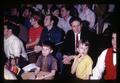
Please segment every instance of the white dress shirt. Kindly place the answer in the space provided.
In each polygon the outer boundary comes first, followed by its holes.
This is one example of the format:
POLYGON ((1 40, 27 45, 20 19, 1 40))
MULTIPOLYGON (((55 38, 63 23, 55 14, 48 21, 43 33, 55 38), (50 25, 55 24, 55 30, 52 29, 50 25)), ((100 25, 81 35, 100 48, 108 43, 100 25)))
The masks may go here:
POLYGON ((27 54, 26 56, 25 51, 22 41, 14 35, 11 35, 10 37, 6 39, 5 37, 4 40, 4 50, 5 54, 8 59, 11 57, 12 58, 16 57, 20 57, 21 53, 23 57, 27 59, 28 59, 27 54))
MULTIPOLYGON (((98 58, 97 63, 92 72, 93 74, 94 75, 89 78, 93 80, 98 80, 102 78, 102 75, 105 69, 105 57, 108 50, 109 49, 107 49, 103 51, 98 58)), ((113 53, 113 64, 115 67, 116 63, 116 53, 113 53)))
POLYGON ((93 11, 88 8, 89 9, 84 10, 86 11, 81 11, 80 15, 79 13, 79 17, 80 17, 82 21, 88 21, 89 23, 89 28, 93 28, 94 30, 95 20, 95 15, 93 11))
MULTIPOLYGON (((78 33, 78 41, 80 41, 80 39, 81 33, 78 33)), ((73 33, 75 34, 75 44, 76 46, 76 39, 77 33, 73 33)), ((78 50, 76 49, 75 49, 76 51, 78 50)), ((76 48, 77 47, 75 47, 75 48, 76 48)))
POLYGON ((58 27, 62 28, 65 32, 66 34, 68 30, 71 30, 71 26, 70 26, 69 22, 71 18, 71 17, 70 15, 67 19, 67 20, 62 19, 64 18, 59 18, 58 25, 58 27))

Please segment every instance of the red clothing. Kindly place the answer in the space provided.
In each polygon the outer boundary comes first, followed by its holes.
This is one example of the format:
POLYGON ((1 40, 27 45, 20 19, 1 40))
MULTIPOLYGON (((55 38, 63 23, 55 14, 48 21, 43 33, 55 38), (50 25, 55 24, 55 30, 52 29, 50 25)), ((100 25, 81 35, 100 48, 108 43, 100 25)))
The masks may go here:
POLYGON ((38 38, 40 38, 43 28, 44 27, 39 26, 38 28, 31 27, 29 31, 29 38, 31 38, 31 42, 33 42, 38 38))
POLYGON ((105 79, 108 80, 115 80, 116 78, 116 64, 114 67, 113 62, 113 49, 111 48, 109 48, 106 55, 105 60, 105 68, 106 66, 105 70, 106 68, 105 73, 105 79))

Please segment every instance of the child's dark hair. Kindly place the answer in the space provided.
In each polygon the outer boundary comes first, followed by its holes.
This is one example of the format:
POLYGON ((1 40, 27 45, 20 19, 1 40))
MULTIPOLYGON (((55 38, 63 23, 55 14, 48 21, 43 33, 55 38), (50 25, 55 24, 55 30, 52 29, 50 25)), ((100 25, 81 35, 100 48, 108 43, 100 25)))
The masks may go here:
POLYGON ((42 46, 47 46, 51 48, 53 51, 55 47, 55 44, 53 42, 49 41, 44 41, 42 44, 42 46))
POLYGON ((79 44, 81 44, 81 43, 86 45, 84 46, 88 46, 89 49, 90 45, 90 44, 88 40, 84 39, 80 40, 79 44))

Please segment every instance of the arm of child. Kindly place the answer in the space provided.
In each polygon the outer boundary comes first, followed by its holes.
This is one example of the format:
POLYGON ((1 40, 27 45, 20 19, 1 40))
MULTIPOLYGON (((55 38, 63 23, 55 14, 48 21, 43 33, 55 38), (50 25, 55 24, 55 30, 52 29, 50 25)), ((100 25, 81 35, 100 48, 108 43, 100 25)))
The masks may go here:
POLYGON ((35 76, 37 76, 38 72, 39 74, 40 69, 41 68, 37 67, 34 73, 35 76))
POLYGON ((76 70, 78 63, 77 58, 78 60, 77 56, 74 60, 74 61, 71 68, 71 74, 74 74, 76 70))
POLYGON ((38 45, 37 44, 34 48, 34 51, 37 53, 41 51, 42 49, 42 47, 38 45))
POLYGON ((56 70, 52 70, 49 74, 43 76, 43 79, 46 79, 51 78, 55 76, 56 70))
POLYGON ((52 80, 50 79, 54 78, 56 70, 52 70, 52 71, 48 73, 49 72, 41 72, 43 71, 39 72, 42 73, 38 76, 37 77, 36 79, 41 80, 45 79, 46 80, 52 80))
POLYGON ((63 63, 66 64, 71 64, 71 62, 70 61, 75 58, 75 55, 69 55, 71 56, 65 55, 63 57, 63 63))
POLYGON ((35 41, 30 43, 26 44, 26 48, 28 48, 37 44, 38 43, 40 38, 37 38, 35 41))

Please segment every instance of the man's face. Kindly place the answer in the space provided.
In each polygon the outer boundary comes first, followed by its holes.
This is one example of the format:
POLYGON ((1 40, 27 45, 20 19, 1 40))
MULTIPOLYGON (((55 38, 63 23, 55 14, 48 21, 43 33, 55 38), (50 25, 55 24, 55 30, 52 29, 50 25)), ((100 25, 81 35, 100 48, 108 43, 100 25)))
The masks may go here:
POLYGON ((51 48, 47 46, 42 46, 42 54, 43 56, 47 56, 53 52, 53 50, 51 50, 51 48))
POLYGON ((86 46, 86 45, 81 43, 80 45, 79 43, 79 47, 78 50, 79 54, 85 56, 83 55, 87 55, 88 51, 88 46, 86 46))
POLYGON ((4 36, 7 36, 8 35, 8 31, 10 30, 8 30, 6 25, 4 25, 4 36))
POLYGON ((82 10, 84 10, 88 7, 86 6, 88 5, 84 4, 82 5, 81 6, 82 10))
POLYGON ((53 12, 52 13, 53 15, 57 17, 59 16, 59 10, 57 9, 53 12))
POLYGON ((61 14, 62 19, 63 18, 67 16, 69 12, 70 11, 68 11, 63 7, 62 9, 61 7, 61 13, 60 11, 61 14))
POLYGON ((47 27, 51 25, 51 21, 50 16, 45 16, 44 21, 44 26, 47 27))
POLYGON ((28 9, 25 9, 23 13, 23 16, 26 17, 30 15, 30 13, 28 9))
POLYGON ((116 33, 113 33, 112 36, 112 43, 113 49, 117 50, 116 49, 116 33))
POLYGON ((79 21, 73 21, 71 24, 71 25, 73 32, 77 33, 81 32, 81 25, 79 21))

